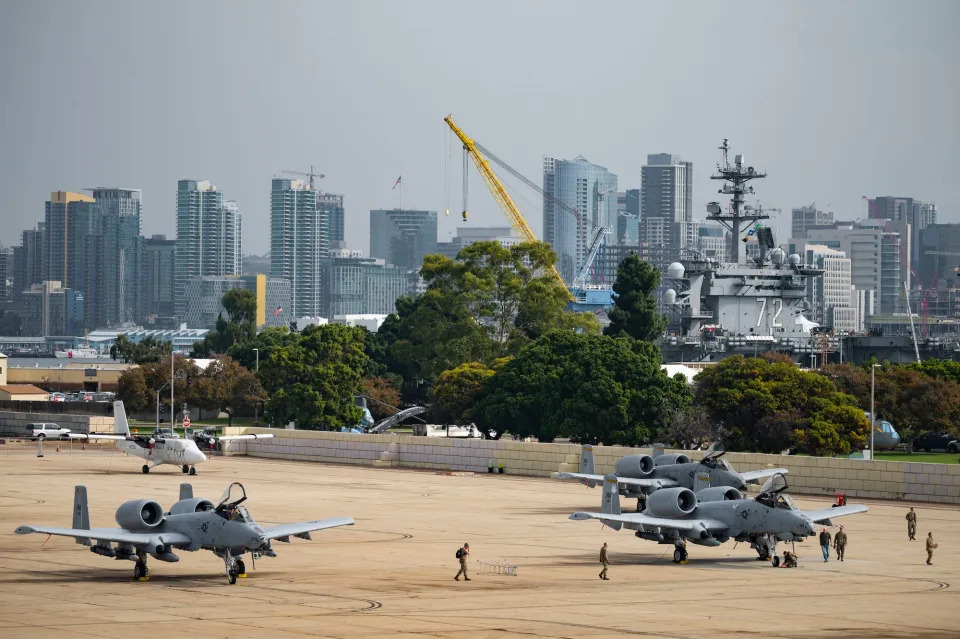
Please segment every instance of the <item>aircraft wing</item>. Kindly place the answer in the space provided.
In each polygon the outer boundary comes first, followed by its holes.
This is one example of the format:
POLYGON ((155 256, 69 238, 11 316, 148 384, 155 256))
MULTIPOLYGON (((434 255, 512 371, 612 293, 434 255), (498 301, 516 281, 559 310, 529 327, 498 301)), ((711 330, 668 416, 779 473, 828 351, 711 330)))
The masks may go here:
MULTIPOLYGON (((635 478, 617 477, 618 484, 643 488, 666 488, 679 486, 679 483, 673 480, 665 478, 635 478)), ((604 475, 589 474, 583 473, 559 472, 551 476, 556 479, 574 479, 594 481, 601 485, 604 481, 604 475)))
POLYGON ((253 439, 263 439, 274 438, 274 434, 244 434, 246 435, 223 436, 216 437, 216 440, 221 441, 246 440, 253 439))
POLYGON ((721 521, 709 519, 673 519, 648 516, 642 513, 611 514, 591 512, 575 512, 568 517, 572 520, 580 520, 595 519, 603 521, 616 522, 622 524, 639 524, 645 527, 654 528, 666 528, 683 531, 701 530, 705 529, 709 531, 722 531, 727 529, 728 525, 721 521))
POLYGON ((69 439, 84 439, 82 440, 98 439, 120 441, 129 439, 129 436, 118 434, 106 434, 74 433, 69 433, 69 439))
POLYGON ((282 541, 289 541, 289 536, 298 536, 306 539, 310 539, 309 532, 319 530, 341 526, 352 525, 355 523, 353 519, 348 517, 340 517, 321 520, 294 523, 265 528, 264 533, 270 539, 279 539, 282 541))
POLYGON ((839 517, 858 513, 867 512, 868 508, 862 504, 841 506, 812 511, 803 511, 807 516, 811 518, 814 523, 823 523, 827 525, 833 525, 830 521, 832 517, 839 517))
POLYGON ((71 537, 80 540, 95 539, 99 541, 109 541, 130 544, 137 546, 164 544, 178 545, 192 543, 191 538, 181 533, 172 532, 154 533, 137 533, 118 528, 84 529, 75 528, 41 527, 22 525, 16 528, 14 532, 19 535, 38 533, 71 537))
POLYGON ((782 468, 776 468, 772 469, 768 469, 740 472, 739 474, 744 481, 748 483, 755 483, 762 479, 778 474, 788 474, 788 469, 782 468))

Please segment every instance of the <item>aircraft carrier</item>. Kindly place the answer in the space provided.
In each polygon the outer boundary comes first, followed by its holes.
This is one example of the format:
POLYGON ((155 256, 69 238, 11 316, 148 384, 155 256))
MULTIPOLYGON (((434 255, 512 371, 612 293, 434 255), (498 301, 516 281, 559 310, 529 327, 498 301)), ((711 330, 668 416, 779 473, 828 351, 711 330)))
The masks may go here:
POLYGON ((728 141, 719 146, 723 157, 711 179, 722 181, 719 193, 732 196, 726 208, 718 202, 709 202, 707 219, 719 223, 730 232, 729 262, 720 262, 708 258, 698 251, 691 251, 687 257, 669 265, 663 282, 668 288, 662 296, 662 309, 671 321, 662 348, 665 362, 714 361, 735 354, 755 355, 767 351, 782 352, 805 364, 836 350, 836 339, 809 319, 810 305, 806 298, 808 279, 823 275, 823 270, 803 263, 800 255, 788 255, 775 244, 772 230, 761 223, 769 217, 761 208, 745 204, 745 198, 755 192, 750 183, 767 175, 748 165, 739 153, 730 162, 728 141), (756 237, 759 253, 748 258, 744 244, 752 236, 756 237))

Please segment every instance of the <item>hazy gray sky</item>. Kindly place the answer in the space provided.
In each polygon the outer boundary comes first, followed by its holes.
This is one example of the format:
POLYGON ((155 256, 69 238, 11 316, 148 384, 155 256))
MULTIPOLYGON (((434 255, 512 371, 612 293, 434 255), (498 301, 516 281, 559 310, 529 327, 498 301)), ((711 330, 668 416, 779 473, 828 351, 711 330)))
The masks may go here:
MULTIPOLYGON (((620 189, 638 187, 646 153, 672 152, 694 162, 695 215, 702 219, 705 202, 716 199, 716 184, 709 180, 723 137, 770 177, 756 186, 763 205, 784 208, 778 227, 784 228, 791 207, 815 202, 848 219, 866 215, 861 195, 904 195, 937 202, 942 221, 960 221, 960 2, 664 2, 544 1, 142 2, 0 0, 0 243, 17 244, 21 230, 41 220, 48 192, 104 185, 143 188, 143 233, 174 236, 176 180, 183 177, 209 179, 239 204, 244 217, 244 252, 264 253, 269 247, 269 180, 283 170, 315 165, 326 174, 322 188, 345 195, 348 245, 368 249, 369 209, 397 206, 396 176, 403 174, 403 206, 444 210, 448 134, 442 118, 450 112, 465 131, 538 183, 543 154, 572 158, 579 153, 620 175, 620 189)), ((503 218, 475 172, 471 173, 471 225, 504 224, 503 218)), ((459 226, 461 154, 454 144, 449 218, 441 221, 441 239, 459 226)), ((525 190, 519 204, 536 232, 541 228, 540 201, 525 190)))

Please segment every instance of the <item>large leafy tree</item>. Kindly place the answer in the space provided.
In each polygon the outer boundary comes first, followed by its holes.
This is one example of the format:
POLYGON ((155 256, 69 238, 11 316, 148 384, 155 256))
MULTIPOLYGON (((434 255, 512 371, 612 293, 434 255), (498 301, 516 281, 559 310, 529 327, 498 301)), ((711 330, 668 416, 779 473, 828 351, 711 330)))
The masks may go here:
POLYGON ((218 315, 214 330, 207 334, 203 340, 194 344, 191 355, 200 358, 209 358, 228 353, 231 348, 237 345, 243 346, 253 340, 256 333, 256 322, 257 310, 256 297, 252 291, 245 289, 230 289, 222 298, 221 303, 227 313, 227 319, 222 314, 218 315))
POLYGON ((654 293, 660 284, 660 272, 647 262, 632 254, 620 263, 616 280, 613 286, 614 296, 614 308, 609 311, 610 324, 604 331, 606 335, 617 336, 624 334, 638 340, 653 340, 660 336, 666 328, 667 320, 658 310, 654 293))
POLYGON ((121 359, 126 363, 142 364, 163 361, 169 361, 172 346, 170 342, 156 340, 154 337, 150 336, 137 343, 130 340, 123 335, 119 335, 110 350, 111 359, 121 359))
POLYGON ((666 427, 669 414, 675 408, 688 404, 692 397, 682 377, 670 378, 661 370, 660 350, 651 343, 564 331, 555 331, 526 346, 512 359, 504 364, 486 382, 483 395, 471 413, 483 430, 494 430, 497 436, 508 430, 518 436, 534 435, 545 442, 560 436, 574 437, 584 442, 631 445, 649 442, 666 427))
POLYGON ((227 354, 243 366, 251 370, 256 370, 258 360, 261 365, 267 360, 275 348, 297 344, 301 334, 289 331, 286 327, 267 327, 260 331, 249 341, 242 343, 236 343, 228 347, 227 354))
POLYGON ((260 379, 269 397, 266 406, 267 419, 275 426, 293 421, 301 428, 314 429, 336 429, 354 426, 360 422, 363 412, 355 405, 354 396, 362 392, 361 378, 368 365, 368 358, 364 349, 364 334, 362 329, 334 324, 306 328, 296 343, 275 348, 265 363, 261 358, 260 379))
MULTIPOLYGON (((145 410, 156 405, 158 394, 161 407, 161 416, 169 415, 171 367, 169 358, 156 362, 149 362, 125 371, 118 380, 118 396, 130 410, 145 410)), ((203 375, 194 362, 177 353, 174 357, 174 400, 179 410, 183 403, 195 404, 195 384, 203 375)))
POLYGON ((765 452, 777 452, 790 447, 817 454, 845 454, 863 446, 869 433, 869 422, 857 407, 856 398, 838 391, 836 386, 824 376, 801 370, 788 358, 773 355, 757 358, 731 357, 703 370, 695 379, 697 400, 714 420, 729 433, 728 444, 738 449, 765 452))
POLYGON ((227 413, 229 426, 238 411, 252 409, 255 404, 267 398, 255 374, 228 356, 224 356, 210 363, 193 385, 191 392, 193 403, 203 408, 227 413))
POLYGON ((397 385, 397 379, 382 377, 365 377, 362 381, 363 395, 368 399, 368 407, 374 419, 379 421, 395 413, 399 409, 401 401, 400 395, 397 385))
POLYGON ((481 394, 485 383, 495 372, 480 362, 467 362, 457 367, 441 373, 434 387, 434 394, 443 419, 454 424, 463 424, 470 423, 473 419, 473 408, 481 394))

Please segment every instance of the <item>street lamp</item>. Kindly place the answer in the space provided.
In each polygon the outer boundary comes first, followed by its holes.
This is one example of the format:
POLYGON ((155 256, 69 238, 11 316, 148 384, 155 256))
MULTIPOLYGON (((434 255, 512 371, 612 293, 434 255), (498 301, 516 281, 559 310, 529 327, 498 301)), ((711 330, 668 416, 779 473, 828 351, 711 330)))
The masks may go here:
POLYGON ((875 459, 874 439, 875 417, 875 371, 878 364, 872 364, 871 369, 871 399, 870 422, 870 456, 871 460, 875 459))
MULTIPOLYGON (((252 348, 255 353, 256 361, 255 368, 255 372, 258 373, 259 367, 259 348, 252 348)), ((258 414, 259 402, 255 402, 255 420, 254 425, 258 424, 258 414)))

